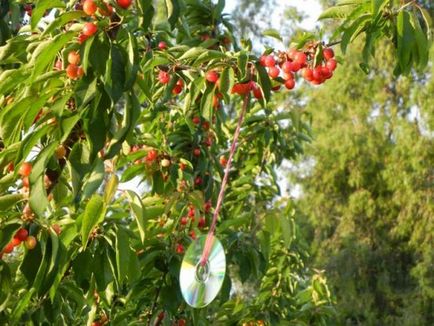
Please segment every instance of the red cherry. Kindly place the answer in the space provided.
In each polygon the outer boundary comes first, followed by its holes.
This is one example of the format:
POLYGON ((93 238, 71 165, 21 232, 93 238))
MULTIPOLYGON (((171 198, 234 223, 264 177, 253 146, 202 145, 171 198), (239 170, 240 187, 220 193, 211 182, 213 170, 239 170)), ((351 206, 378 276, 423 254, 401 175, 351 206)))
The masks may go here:
POLYGON ((292 71, 292 62, 288 61, 285 61, 282 65, 281 67, 283 72, 288 73, 292 71))
POLYGON ((275 66, 276 63, 274 57, 272 55, 268 55, 264 60, 264 63, 266 67, 270 67, 275 66))
POLYGON ((183 87, 179 85, 175 85, 175 86, 172 91, 173 94, 177 95, 181 93, 183 89, 183 87))
POLYGON ((193 151, 193 155, 197 157, 199 157, 201 155, 201 151, 200 148, 195 148, 193 151))
POLYGON ((288 57, 292 60, 294 60, 296 55, 298 52, 298 50, 294 48, 293 48, 289 50, 288 53, 288 57))
POLYGON ((281 87, 281 85, 277 85, 271 88, 271 90, 275 92, 279 91, 281 87))
POLYGON ((297 52, 294 57, 294 62, 298 62, 300 65, 304 65, 306 63, 307 57, 305 53, 301 52, 297 52))
POLYGON ((278 67, 274 66, 268 68, 268 75, 272 78, 274 79, 278 77, 280 73, 280 71, 278 67))
POLYGON ((206 203, 205 201, 204 208, 205 213, 209 213, 211 209, 212 205, 211 200, 208 200, 206 203))
POLYGON ((317 83, 322 83, 323 79, 322 72, 322 68, 321 66, 317 66, 313 71, 313 77, 314 81, 319 82, 317 83))
POLYGON ((196 116, 194 118, 193 116, 192 122, 197 125, 199 124, 201 120, 200 117, 196 116))
POLYGON ((27 239, 28 235, 28 231, 26 229, 22 228, 20 228, 16 233, 14 237, 19 239, 21 241, 25 241, 27 239))
POLYGON ((18 238, 14 237, 11 241, 11 243, 12 243, 14 247, 19 246, 21 244, 21 240, 18 238))
POLYGON ((162 41, 161 40, 158 44, 158 48, 161 50, 163 50, 167 49, 167 45, 166 42, 162 41))
POLYGON ((287 73, 284 73, 283 75, 283 79, 285 80, 294 79, 294 74, 291 72, 287 73))
POLYGON ((195 215, 195 209, 192 207, 190 207, 188 211, 188 217, 194 217, 195 215))
POLYGON ((259 61, 260 65, 265 67, 266 66, 265 61, 267 56, 263 55, 259 58, 259 61))
POLYGON ((222 167, 226 167, 228 161, 226 157, 222 155, 219 160, 222 167))
POLYGON ((7 254, 11 253, 12 252, 14 248, 14 243, 13 245, 12 241, 10 242, 4 247, 3 252, 7 254))
POLYGON ((331 78, 333 74, 331 70, 326 66, 322 66, 321 68, 321 72, 322 76, 326 79, 330 79, 331 78))
POLYGON ((336 60, 332 58, 333 59, 329 59, 326 63, 326 66, 332 71, 334 71, 335 70, 337 65, 337 61, 336 60))
POLYGON ((86 14, 90 16, 94 15, 98 8, 94 0, 85 0, 83 4, 83 10, 86 14))
POLYGON ((313 74, 313 70, 309 68, 304 68, 302 74, 303 78, 308 81, 312 81, 314 79, 313 74))
POLYGON ((93 23, 87 22, 89 23, 85 23, 82 32, 83 34, 89 37, 93 35, 97 32, 98 28, 94 23, 93 23))
POLYGON ((164 71, 160 70, 158 75, 158 79, 161 84, 168 84, 170 81, 170 77, 169 73, 164 71))
POLYGON ((77 79, 78 75, 78 66, 74 64, 69 64, 66 69, 66 74, 68 78, 73 79, 77 79))
POLYGON ((30 184, 29 177, 23 177, 22 180, 22 184, 24 188, 29 188, 30 186, 30 184))
POLYGON ((195 230, 191 230, 189 233, 190 237, 194 240, 196 239, 196 235, 194 231, 195 230))
POLYGON ((182 225, 186 225, 188 222, 188 218, 186 217, 182 217, 180 221, 181 226, 182 225))
POLYGON ((199 228, 204 228, 206 225, 206 219, 204 217, 200 217, 202 218, 199 218, 198 225, 199 228))
POLYGON ((110 4, 103 2, 102 5, 102 7, 106 7, 104 9, 102 8, 98 8, 98 12, 103 16, 110 17, 113 13, 113 8, 110 4))
POLYGON ((239 83, 234 85, 231 91, 232 94, 235 94, 244 95, 251 91, 251 84, 249 83, 239 83))
POLYGON ((35 237, 33 236, 28 236, 26 240, 25 241, 25 245, 28 250, 31 250, 35 248, 37 244, 37 241, 35 237))
POLYGON ((59 59, 58 59, 55 64, 54 67, 54 69, 59 71, 62 70, 63 66, 62 61, 59 59))
POLYGON ((201 177, 199 176, 197 176, 194 181, 194 183, 196 186, 200 186, 201 185, 203 181, 201 177))
POLYGON ((256 86, 257 87, 253 88, 253 94, 255 98, 259 100, 263 98, 263 96, 262 92, 260 88, 256 86))
POLYGON ((210 123, 208 121, 204 121, 202 124, 202 128, 206 131, 208 131, 210 128, 210 123))
POLYGON ((332 48, 326 48, 324 49, 323 50, 323 56, 325 60, 329 60, 333 58, 334 56, 334 52, 332 48))
POLYGON ((215 83, 217 82, 219 78, 219 74, 216 71, 212 70, 207 72, 205 77, 207 81, 209 81, 211 83, 215 83))
POLYGON ((80 34, 78 37, 78 43, 81 44, 85 42, 89 37, 89 36, 84 34, 80 34))
MULTIPOLYGON (((177 244, 176 249, 176 253, 181 254, 185 253, 184 252, 184 246, 181 244, 177 244)), ((160 320, 164 318, 164 316, 163 314, 163 318, 160 319, 160 316, 159 318, 160 320)))
POLYGON ((156 150, 152 149, 147 153, 147 155, 146 159, 149 161, 155 161, 157 159, 158 153, 156 150))
POLYGON ((117 4, 122 8, 124 9, 128 9, 131 4, 132 4, 132 0, 117 0, 117 4))
POLYGON ((294 79, 288 79, 287 81, 286 79, 285 86, 286 88, 290 90, 294 88, 295 87, 295 83, 294 79))
POLYGON ((18 173, 19 174, 24 177, 29 176, 31 174, 32 168, 32 164, 29 162, 24 162, 20 167, 18 173))
POLYGON ((292 72, 296 72, 300 70, 301 68, 301 64, 299 62, 295 61, 290 63, 290 68, 292 72))

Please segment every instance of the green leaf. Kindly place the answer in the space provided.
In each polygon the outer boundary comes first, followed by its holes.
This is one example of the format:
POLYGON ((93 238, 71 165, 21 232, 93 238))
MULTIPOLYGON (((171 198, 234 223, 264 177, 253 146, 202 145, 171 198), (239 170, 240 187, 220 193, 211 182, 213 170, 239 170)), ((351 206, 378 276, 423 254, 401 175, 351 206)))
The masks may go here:
POLYGON ((165 0, 167 11, 167 19, 173 29, 177 22, 180 14, 180 6, 178 0, 165 0))
POLYGON ((193 47, 184 53, 178 60, 185 60, 189 59, 196 58, 203 53, 208 51, 210 51, 206 49, 201 47, 193 47))
POLYGON ((223 94, 227 94, 232 88, 234 84, 235 80, 235 76, 232 67, 226 67, 222 72, 220 78, 220 92, 223 94))
POLYGON ((65 12, 60 15, 54 20, 50 23, 50 25, 46 28, 42 34, 42 36, 44 36, 53 32, 57 29, 63 26, 72 21, 77 20, 82 17, 84 13, 81 11, 68 11, 70 12, 65 12))
POLYGON ((104 85, 105 89, 112 99, 113 103, 117 103, 123 94, 126 76, 125 75, 125 71, 126 61, 121 48, 113 44, 110 51, 110 55, 106 65, 106 73, 104 79, 104 85))
POLYGON ((328 19, 333 18, 344 18, 348 16, 351 13, 354 8, 352 5, 340 5, 342 6, 337 6, 331 7, 327 9, 319 16, 318 20, 328 19))
POLYGON ((405 11, 399 11, 397 18, 397 48, 399 65, 401 69, 402 73, 406 74, 410 71, 411 65, 411 52, 413 48, 414 43, 413 32, 413 28, 410 23, 410 16, 409 12, 405 11))
POLYGON ((100 223, 104 220, 106 208, 104 203, 102 197, 98 195, 93 195, 87 204, 84 212, 82 216, 81 225, 81 236, 82 244, 83 248, 86 248, 89 236, 94 228, 100 223))
POLYGON ((283 40, 280 34, 277 30, 271 28, 262 32, 263 35, 265 36, 269 36, 278 40, 282 42, 283 42, 283 40))
POLYGON ((271 83, 269 77, 265 68, 258 63, 255 66, 258 73, 259 80, 258 80, 264 94, 266 101, 269 101, 271 93, 271 83))
POLYGON ((139 16, 139 20, 140 24, 143 29, 143 30, 147 30, 152 23, 152 21, 155 11, 153 5, 152 7, 153 2, 148 0, 138 0, 137 3, 138 9, 140 14, 139 16))
POLYGON ((238 57, 238 67, 240 71, 240 73, 239 80, 243 80, 245 79, 247 75, 247 71, 248 55, 246 51, 241 51, 238 57))
POLYGON ((17 203, 24 198, 22 194, 9 194, 0 197, 0 212, 3 212, 8 210, 17 203))
POLYGON ((215 85, 208 85, 201 99, 201 103, 200 106, 201 110, 201 114, 206 120, 211 121, 212 121, 213 111, 213 99, 214 95, 215 85))
POLYGON ((44 182, 44 178, 47 164, 49 160, 53 155, 58 145, 59 142, 53 141, 46 147, 41 151, 33 165, 32 171, 29 179, 30 179, 31 188, 29 202, 30 206, 35 214, 41 218, 44 214, 45 210, 49 203, 44 182))
POLYGON ((53 62, 59 51, 60 51, 64 48, 65 44, 72 40, 75 35, 75 32, 65 32, 59 34, 52 39, 45 40, 39 44, 32 54, 29 64, 33 68, 32 77, 32 81, 39 77, 53 62))
POLYGON ((364 14, 359 17, 355 20, 353 22, 350 26, 344 30, 344 32, 342 36, 341 45, 342 52, 345 53, 348 45, 351 42, 366 28, 366 25, 370 20, 372 16, 371 14, 364 14))
POLYGON ((33 30, 37 25, 40 20, 48 9, 57 8, 64 8, 66 7, 64 2, 60 0, 41 0, 37 1, 36 6, 32 12, 31 22, 31 26, 33 30))
POLYGON ((83 187, 83 192, 82 190, 83 195, 82 200, 88 198, 98 190, 102 183, 104 179, 105 171, 104 163, 98 156, 94 161, 93 163, 91 172, 83 187))
POLYGON ((21 224, 20 224, 15 221, 14 222, 10 222, 5 225, 2 225, 0 231, 0 250, 1 250, 8 244, 15 234, 18 229, 20 228, 21 224))
POLYGON ((426 9, 421 6, 418 6, 418 7, 425 22, 426 28, 426 34, 428 39, 430 39, 431 31, 433 25, 430 13, 426 9))
POLYGON ((129 236, 127 232, 123 227, 119 227, 116 234, 116 238, 115 242, 116 246, 116 261, 119 284, 120 282, 121 284, 128 274, 129 261, 130 253, 129 240, 129 236))
POLYGON ((138 226, 138 228, 140 236, 142 243, 144 242, 145 238, 145 232, 146 228, 145 223, 144 209, 143 204, 140 198, 135 192, 128 190, 126 192, 132 211, 134 217, 138 226))

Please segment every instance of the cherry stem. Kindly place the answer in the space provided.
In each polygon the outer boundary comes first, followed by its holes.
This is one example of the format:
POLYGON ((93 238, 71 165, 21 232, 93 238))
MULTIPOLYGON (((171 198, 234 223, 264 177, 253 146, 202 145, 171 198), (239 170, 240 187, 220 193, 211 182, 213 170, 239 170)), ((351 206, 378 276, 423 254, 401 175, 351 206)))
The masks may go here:
POLYGON ((240 135, 241 128, 244 118, 246 112, 249 104, 249 92, 244 97, 242 109, 240 113, 237 126, 234 134, 229 156, 226 166, 221 186, 213 216, 212 223, 209 230, 206 240, 200 263, 203 266, 205 266, 209 256, 212 243, 214 236, 216 225, 220 211, 222 206, 226 185, 228 181, 233 158, 237 148, 239 135, 240 135))

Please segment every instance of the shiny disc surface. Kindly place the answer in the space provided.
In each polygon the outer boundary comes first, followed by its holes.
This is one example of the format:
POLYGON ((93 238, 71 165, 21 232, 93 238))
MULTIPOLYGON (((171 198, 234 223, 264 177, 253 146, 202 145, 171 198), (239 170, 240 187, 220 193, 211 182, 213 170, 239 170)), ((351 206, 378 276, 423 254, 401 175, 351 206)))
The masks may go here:
POLYGON ((180 286, 183 297, 187 304, 195 308, 201 308, 206 306, 214 300, 220 290, 224 280, 226 269, 226 260, 223 246, 217 238, 213 236, 209 257, 206 265, 202 267, 199 263, 201 259, 206 240, 207 235, 202 235, 195 240, 189 247, 186 252, 181 266, 180 275, 180 286))

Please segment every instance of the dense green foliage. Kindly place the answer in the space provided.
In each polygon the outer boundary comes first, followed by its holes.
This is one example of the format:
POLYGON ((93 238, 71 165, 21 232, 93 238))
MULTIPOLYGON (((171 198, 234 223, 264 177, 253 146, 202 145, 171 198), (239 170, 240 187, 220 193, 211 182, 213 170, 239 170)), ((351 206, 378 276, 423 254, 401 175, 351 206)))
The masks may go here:
MULTIPOLYGON (((172 0, 156 1, 139 0, 123 8, 110 0, 116 12, 111 14, 103 1, 96 1, 98 7, 105 10, 86 16, 77 1, 39 0, 25 5, 22 1, 2 1, 0 9, 0 248, 0 324, 102 325, 173 324, 253 324, 305 325, 335 323, 331 297, 323 273, 305 266, 308 248, 295 221, 292 202, 274 202, 279 193, 276 170, 284 160, 293 160, 302 154, 304 145, 310 138, 309 120, 304 110, 293 107, 278 108, 270 88, 282 81, 271 80, 252 52, 252 41, 236 39, 235 27, 223 12, 225 1, 172 0), (180 294, 178 277, 183 251, 198 234, 207 232, 223 173, 220 157, 227 155, 240 108, 243 101, 248 107, 217 232, 225 247, 228 267, 222 292, 210 306, 198 311, 187 307, 180 294), (243 98, 232 92, 234 84, 254 82, 260 94, 251 98, 249 93, 243 98), (10 248, 16 232, 24 227, 38 242, 10 248), (220 77, 218 86, 205 78, 209 70, 216 70, 220 77)), ((296 39, 296 46, 304 52, 308 44, 315 52, 313 66, 322 61, 322 43, 314 34, 302 33, 296 39)), ((389 31, 373 24, 363 35, 375 33, 379 39, 390 37, 389 31)), ((425 278, 425 260, 420 259, 419 272, 425 278)), ((270 30, 267 35, 281 40, 279 32, 270 30)), ((390 20, 388 27, 397 31, 398 21, 390 20)), ((390 8, 373 6, 376 15, 390 8)), ((404 29, 408 35, 422 35, 414 29, 404 29)), ((398 65, 408 58, 396 55, 398 65)), ((414 52, 410 62, 416 62, 414 52)))
POLYGON ((367 79, 358 67, 361 46, 351 47, 345 71, 339 71, 328 85, 312 94, 307 109, 314 115, 313 130, 315 141, 310 145, 306 158, 310 163, 301 166, 311 166, 302 173, 303 177, 294 176, 302 185, 303 193, 299 208, 309 218, 304 229, 309 231, 313 244, 314 266, 323 266, 337 298, 337 310, 343 323, 354 325, 432 325, 434 321, 434 250, 434 151, 433 96, 434 88, 433 67, 426 74, 397 78, 393 76, 393 56, 390 44, 382 44, 377 49, 376 61, 367 79))

